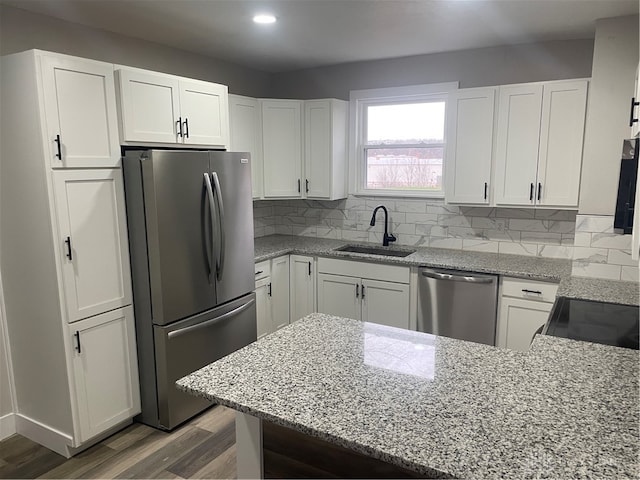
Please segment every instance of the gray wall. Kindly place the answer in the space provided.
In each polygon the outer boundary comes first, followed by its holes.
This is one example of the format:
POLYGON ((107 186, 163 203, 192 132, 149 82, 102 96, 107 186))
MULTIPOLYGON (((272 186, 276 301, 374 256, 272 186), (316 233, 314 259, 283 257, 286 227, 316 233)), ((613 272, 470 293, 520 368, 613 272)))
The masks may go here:
MULTIPOLYGON (((11 396, 11 382, 9 374, 8 363, 7 343, 4 337, 5 324, 4 315, 4 309, 2 304, 0 304, 0 418, 5 415, 13 412, 13 408, 11 396)), ((3 299, 1 290, 0 292, 0 302, 3 299)), ((1 438, 2 431, 0 428, 0 440, 1 438)), ((0 283, 0 290, 1 288, 1 281, 0 283)))
POLYGON ((136 67, 224 84, 228 86, 231 93, 260 97, 269 96, 270 74, 264 72, 243 67, 227 62, 162 45, 83 26, 11 7, 0 5, 0 56, 35 48, 87 58, 136 67))
POLYGON ((594 215, 614 215, 620 167, 620 157, 623 139, 630 137, 629 117, 630 101, 634 93, 634 80, 639 56, 638 35, 638 16, 626 16, 599 20, 596 23, 596 34, 593 65, 593 73, 590 87, 584 144, 580 199, 580 213, 594 215))
POLYGON ((460 88, 573 78, 591 77, 593 50, 593 40, 571 40, 486 48, 382 60, 350 63, 320 68, 308 69, 273 75, 272 96, 279 98, 298 98, 303 99, 333 97, 348 100, 350 90, 388 87, 456 81, 460 81, 460 88))

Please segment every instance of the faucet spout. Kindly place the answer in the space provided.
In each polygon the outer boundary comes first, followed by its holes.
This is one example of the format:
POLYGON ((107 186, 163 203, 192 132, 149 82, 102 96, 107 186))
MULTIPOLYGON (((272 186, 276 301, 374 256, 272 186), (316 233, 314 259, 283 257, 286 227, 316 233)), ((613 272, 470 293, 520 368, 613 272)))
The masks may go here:
POLYGON ((382 205, 378 205, 374 210, 371 219, 370 226, 375 226, 376 216, 379 209, 383 209, 385 219, 383 239, 383 246, 389 246, 389 243, 397 240, 395 236, 388 233, 388 211, 386 207, 382 205))

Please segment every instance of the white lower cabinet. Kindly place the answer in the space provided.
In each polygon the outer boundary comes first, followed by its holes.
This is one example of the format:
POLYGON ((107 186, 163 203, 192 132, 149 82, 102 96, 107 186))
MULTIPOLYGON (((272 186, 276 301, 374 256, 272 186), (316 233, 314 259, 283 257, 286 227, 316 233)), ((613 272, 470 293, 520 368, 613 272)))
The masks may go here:
POLYGON ((497 340, 495 344, 499 347, 522 351, 528 351, 535 334, 547 321, 551 310, 557 289, 557 285, 549 283, 530 280, 503 278, 501 289, 501 304, 497 326, 497 340))
POLYGON ((290 318, 291 322, 298 320, 307 315, 316 311, 316 292, 315 261, 313 257, 296 255, 290 255, 290 318))
POLYGON ((332 259, 318 258, 318 287, 317 292, 318 312, 366 321, 390 326, 409 329, 409 286, 409 268, 405 267, 366 263, 368 262, 347 261, 332 259))
POLYGON ((73 347, 72 359, 73 371, 73 380, 76 390, 76 401, 79 417, 79 443, 83 442, 134 416, 140 412, 140 400, 134 326, 133 308, 129 306, 125 308, 112 311, 70 324, 68 328, 73 347))
POLYGON ((289 324, 289 256, 284 256, 262 262, 256 264, 256 305, 257 335, 258 339, 289 324))

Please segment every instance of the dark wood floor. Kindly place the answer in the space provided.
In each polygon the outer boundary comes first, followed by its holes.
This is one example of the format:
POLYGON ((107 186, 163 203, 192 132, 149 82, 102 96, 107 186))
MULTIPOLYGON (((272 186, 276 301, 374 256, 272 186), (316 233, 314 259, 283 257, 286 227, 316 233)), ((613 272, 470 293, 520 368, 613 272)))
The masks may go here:
MULTIPOLYGON (((164 432, 136 423, 70 459, 65 458, 19 435, 15 435, 0 442, 0 478, 25 479, 43 478, 58 479, 154 479, 236 479, 235 411, 219 406, 215 406, 171 433, 164 432)), ((265 478, 409 478, 418 476, 414 473, 283 427, 263 422, 265 478)))
POLYGON ((235 412, 222 406, 216 406, 171 433, 162 432, 148 426, 136 423, 70 459, 65 458, 19 435, 14 435, 0 442, 0 478, 53 478, 57 479, 66 478, 139 479, 144 478, 183 479, 219 479, 236 478, 235 429, 235 412))

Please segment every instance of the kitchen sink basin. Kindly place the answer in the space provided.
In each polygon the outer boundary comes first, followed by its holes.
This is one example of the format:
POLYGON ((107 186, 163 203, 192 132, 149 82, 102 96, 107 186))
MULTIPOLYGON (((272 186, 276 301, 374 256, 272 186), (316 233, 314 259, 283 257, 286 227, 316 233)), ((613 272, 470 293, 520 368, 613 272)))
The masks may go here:
POLYGON ((387 256, 400 257, 405 257, 415 252, 415 250, 407 250, 391 249, 387 247, 375 247, 355 245, 346 245, 346 246, 334 249, 337 251, 366 254, 387 256))

